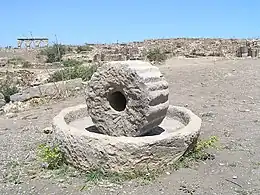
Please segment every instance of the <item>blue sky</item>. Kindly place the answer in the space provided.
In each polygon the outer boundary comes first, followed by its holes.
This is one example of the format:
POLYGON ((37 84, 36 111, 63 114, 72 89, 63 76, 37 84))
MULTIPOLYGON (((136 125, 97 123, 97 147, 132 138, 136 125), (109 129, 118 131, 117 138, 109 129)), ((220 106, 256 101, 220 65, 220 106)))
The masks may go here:
POLYGON ((155 38, 186 37, 222 37, 226 38, 245 37, 260 37, 260 0, 198 0, 194 1, 182 0, 133 0, 129 1, 109 0, 37 0, 2 0, 0 6, 1 13, 0 22, 0 46, 16 45, 16 38, 25 36, 30 37, 30 33, 38 37, 48 37, 52 43, 55 39, 56 34, 59 41, 66 44, 78 44, 104 42, 109 43, 118 41, 122 42, 155 38))

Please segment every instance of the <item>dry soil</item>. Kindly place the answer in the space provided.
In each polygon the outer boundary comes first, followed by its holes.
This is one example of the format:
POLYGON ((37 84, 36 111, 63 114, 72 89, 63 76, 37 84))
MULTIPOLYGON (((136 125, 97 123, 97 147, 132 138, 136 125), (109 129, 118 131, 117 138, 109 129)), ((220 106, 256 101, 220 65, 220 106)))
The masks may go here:
POLYGON ((85 181, 73 175, 54 178, 47 173, 40 173, 30 167, 35 161, 35 152, 38 145, 48 139, 48 135, 44 134, 42 130, 45 126, 50 126, 53 117, 63 108, 84 102, 84 96, 69 99, 41 106, 18 114, 11 118, 0 116, 0 194, 37 194, 46 195, 55 194, 59 195, 75 194, 79 195, 84 194, 99 195, 103 194, 120 195, 127 194, 148 195, 180 195, 185 194, 204 195, 260 195, 260 189, 260 74, 260 59, 248 59, 232 60, 222 59, 175 59, 167 60, 166 65, 159 66, 170 84, 170 103, 179 106, 186 106, 203 119, 201 138, 206 138, 212 135, 219 136, 222 149, 214 152, 216 156, 215 160, 210 160, 200 164, 197 169, 193 168, 187 168, 168 174, 163 175, 155 181, 145 186, 135 182, 128 182, 120 186, 113 187, 101 186, 82 190, 85 181))

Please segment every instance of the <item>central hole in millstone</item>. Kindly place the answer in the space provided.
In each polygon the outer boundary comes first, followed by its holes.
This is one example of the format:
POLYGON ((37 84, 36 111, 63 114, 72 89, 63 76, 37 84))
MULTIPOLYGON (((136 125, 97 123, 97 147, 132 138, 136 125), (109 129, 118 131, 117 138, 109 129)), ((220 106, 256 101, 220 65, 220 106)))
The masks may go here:
POLYGON ((127 102, 125 96, 119 91, 115 91, 117 92, 114 92, 108 95, 108 100, 110 104, 110 105, 114 110, 118 111, 122 111, 126 108, 126 104, 127 102))

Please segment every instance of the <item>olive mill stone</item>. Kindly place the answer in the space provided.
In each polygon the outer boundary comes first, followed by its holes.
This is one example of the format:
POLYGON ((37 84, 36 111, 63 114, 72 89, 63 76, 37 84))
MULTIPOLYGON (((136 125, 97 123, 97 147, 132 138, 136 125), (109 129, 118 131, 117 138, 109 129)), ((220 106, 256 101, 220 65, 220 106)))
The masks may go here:
POLYGON ((89 114, 94 123, 101 133, 112 136, 141 136, 156 127, 162 122, 166 115, 169 104, 168 97, 169 93, 168 84, 158 67, 154 66, 147 62, 135 60, 136 61, 128 61, 112 62, 105 64, 97 70, 92 77, 88 84, 86 91, 86 101, 89 114))

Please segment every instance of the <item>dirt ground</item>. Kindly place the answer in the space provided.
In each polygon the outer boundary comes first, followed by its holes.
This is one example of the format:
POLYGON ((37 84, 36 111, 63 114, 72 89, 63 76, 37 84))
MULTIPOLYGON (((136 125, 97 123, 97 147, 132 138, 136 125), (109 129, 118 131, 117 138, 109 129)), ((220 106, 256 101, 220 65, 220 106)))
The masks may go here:
POLYGON ((18 114, 12 118, 0 116, 0 195, 15 194, 35 194, 48 195, 53 194, 62 195, 75 194, 79 195, 84 194, 99 195, 103 194, 120 195, 126 194, 149 195, 183 195, 187 194, 200 195, 260 195, 260 189, 260 72, 260 60, 250 59, 235 60, 193 59, 172 59, 160 67, 170 85, 170 103, 179 106, 186 106, 203 119, 201 137, 205 138, 214 135, 219 137, 222 149, 214 152, 216 156, 215 160, 210 160, 200 164, 196 169, 186 168, 162 176, 150 184, 144 185, 134 182, 127 182, 120 186, 102 186, 81 190, 84 182, 81 178, 70 176, 55 178, 51 177, 47 174, 38 174, 33 172, 30 167, 35 160, 35 151, 37 146, 49 137, 41 131, 45 127, 50 126, 52 119, 61 109, 84 102, 84 97, 71 98, 66 100, 38 107, 18 114))

